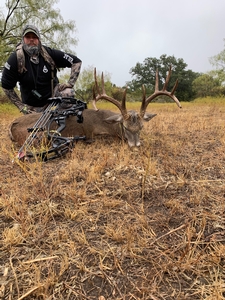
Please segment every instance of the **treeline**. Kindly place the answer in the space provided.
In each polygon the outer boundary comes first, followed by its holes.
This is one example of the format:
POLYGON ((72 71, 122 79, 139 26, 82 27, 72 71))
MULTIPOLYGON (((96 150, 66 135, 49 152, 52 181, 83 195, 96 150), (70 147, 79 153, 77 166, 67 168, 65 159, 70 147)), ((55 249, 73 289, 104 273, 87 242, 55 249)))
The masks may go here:
MULTIPOLYGON (((210 62, 215 69, 205 74, 193 72, 192 70, 187 69, 187 65, 182 58, 177 58, 164 54, 157 58, 151 57, 145 58, 142 63, 138 62, 135 66, 130 69, 132 80, 125 83, 123 87, 118 87, 111 82, 109 74, 105 74, 105 83, 107 93, 115 98, 120 99, 123 93, 124 87, 127 86, 127 101, 140 101, 142 96, 142 85, 146 86, 146 92, 148 95, 154 92, 156 69, 159 73, 159 89, 163 86, 169 67, 172 66, 172 73, 167 90, 171 90, 177 78, 179 82, 176 92, 177 98, 181 101, 190 101, 198 97, 216 96, 225 96, 225 49, 210 59, 210 62)), ((0 71, 10 53, 15 50, 15 46, 21 39, 21 30, 27 22, 36 24, 40 30, 43 44, 53 47, 60 48, 69 52, 74 52, 70 47, 77 44, 77 39, 74 35, 76 32, 76 26, 75 21, 64 21, 59 10, 55 9, 53 5, 57 4, 57 0, 38 0, 13 0, 5 2, 5 7, 0 15, 0 71)), ((93 77, 93 72, 94 66, 82 71, 76 87, 77 93, 84 100, 88 102, 92 99, 93 77)), ((62 75, 61 79, 65 79, 67 75, 62 75)))
MULTIPOLYGON (((225 88, 224 84, 225 80, 225 71, 217 68, 211 71, 206 74, 194 72, 186 67, 187 65, 182 58, 177 59, 173 56, 168 56, 164 54, 157 58, 150 57, 145 59, 143 63, 136 63, 136 65, 130 69, 130 73, 133 79, 131 81, 127 81, 123 88, 119 87, 112 83, 108 74, 105 77, 105 87, 107 94, 119 100, 122 99, 124 89, 127 87, 127 101, 141 101, 142 97, 142 85, 144 85, 148 96, 154 93, 156 76, 156 72, 158 71, 159 77, 159 89, 162 89, 170 67, 172 67, 172 73, 166 90, 171 91, 177 79, 178 79, 178 86, 175 94, 180 101, 191 101, 199 97, 205 97, 209 96, 214 97, 218 97, 225 96, 225 88)), ((90 68, 83 71, 78 82, 78 88, 77 90, 84 100, 88 102, 92 98, 93 78, 93 72, 94 68, 90 68)), ((214 64, 218 64, 218 58, 216 55, 212 60, 214 64)), ((162 100, 168 101, 168 97, 161 97, 162 100)), ((100 73, 98 75, 99 84, 100 86, 100 73)))
POLYGON ((165 54, 161 55, 159 59, 155 58, 146 58, 143 63, 137 63, 135 67, 131 68, 130 72, 134 79, 130 82, 128 82, 128 86, 134 91, 140 88, 143 83, 148 89, 150 93, 154 88, 156 70, 159 69, 159 78, 160 86, 163 86, 169 66, 172 66, 172 75, 168 86, 168 90, 171 90, 177 78, 179 82, 176 92, 176 96, 182 101, 190 101, 197 97, 218 96, 225 96, 225 69, 221 66, 225 65, 225 60, 223 63, 223 57, 222 53, 211 58, 211 63, 217 68, 211 71, 206 74, 193 72, 191 69, 187 69, 187 65, 182 58, 177 59, 173 56, 168 56, 165 54))

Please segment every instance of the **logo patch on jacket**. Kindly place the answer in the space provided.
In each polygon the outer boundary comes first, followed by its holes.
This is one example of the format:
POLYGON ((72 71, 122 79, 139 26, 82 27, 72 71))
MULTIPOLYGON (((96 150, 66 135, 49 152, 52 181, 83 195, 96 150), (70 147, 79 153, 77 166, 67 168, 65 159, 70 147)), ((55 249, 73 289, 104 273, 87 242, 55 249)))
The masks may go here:
POLYGON ((44 65, 43 69, 43 73, 47 73, 48 71, 47 67, 44 65))

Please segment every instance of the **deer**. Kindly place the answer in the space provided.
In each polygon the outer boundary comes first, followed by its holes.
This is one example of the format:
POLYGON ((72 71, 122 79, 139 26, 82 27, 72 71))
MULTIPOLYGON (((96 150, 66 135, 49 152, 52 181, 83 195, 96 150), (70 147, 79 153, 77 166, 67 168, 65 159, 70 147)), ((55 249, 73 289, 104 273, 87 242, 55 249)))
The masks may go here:
MULTIPOLYGON (((85 141, 89 143, 93 142, 95 136, 106 136, 119 137, 119 138, 127 141, 128 145, 131 149, 137 149, 141 146, 140 137, 140 133, 143 127, 144 123, 149 121, 157 115, 145 111, 149 105, 157 96, 164 95, 170 97, 177 105, 180 109, 182 107, 178 99, 174 94, 178 85, 178 80, 176 80, 171 92, 167 91, 168 84, 171 76, 171 67, 170 67, 162 90, 159 90, 159 81, 158 70, 156 71, 155 88, 154 92, 150 96, 146 97, 146 90, 144 85, 142 85, 142 92, 143 96, 139 112, 132 110, 127 110, 126 105, 126 97, 127 87, 123 92, 122 100, 121 102, 114 98, 107 95, 105 91, 104 74, 101 74, 101 90, 97 81, 96 68, 94 70, 94 77, 93 98, 92 102, 93 108, 88 108, 83 111, 83 122, 79 124, 74 116, 69 116, 66 120, 66 128, 61 132, 61 136, 66 137, 75 136, 85 136, 85 141), (108 110, 98 109, 96 105, 98 100, 105 100, 110 102, 118 108, 120 112, 118 113, 108 110)), ((31 128, 40 117, 42 113, 32 113, 17 118, 10 124, 9 133, 11 140, 20 146, 24 143, 28 135, 28 128, 31 128)))

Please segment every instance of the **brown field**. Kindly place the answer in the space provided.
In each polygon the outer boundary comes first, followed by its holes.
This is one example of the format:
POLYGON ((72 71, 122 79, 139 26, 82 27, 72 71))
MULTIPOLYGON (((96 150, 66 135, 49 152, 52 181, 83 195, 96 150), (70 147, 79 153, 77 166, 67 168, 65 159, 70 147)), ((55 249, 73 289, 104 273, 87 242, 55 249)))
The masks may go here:
POLYGON ((7 130, 10 123, 16 116, 0 109, 0 134, 1 138, 0 153, 0 229, 1 233, 0 250, 0 299, 9 300, 35 299, 42 300, 134 300, 195 299, 214 300, 225 299, 225 142, 225 100, 218 102, 183 103, 183 107, 180 111, 175 104, 150 104, 147 111, 159 114, 146 125, 141 135, 142 145, 138 153, 130 151, 126 143, 119 140, 105 139, 98 139, 92 144, 87 145, 82 142, 78 142, 72 153, 65 158, 53 160, 46 163, 12 163, 14 152, 7 130))

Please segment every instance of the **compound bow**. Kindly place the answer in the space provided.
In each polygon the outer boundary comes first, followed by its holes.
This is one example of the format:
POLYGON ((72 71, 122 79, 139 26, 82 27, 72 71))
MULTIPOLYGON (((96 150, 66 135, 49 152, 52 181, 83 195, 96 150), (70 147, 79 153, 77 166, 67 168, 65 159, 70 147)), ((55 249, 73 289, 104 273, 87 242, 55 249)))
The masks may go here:
POLYGON ((83 122, 83 110, 87 108, 87 104, 80 100, 74 98, 68 97, 54 97, 48 99, 49 104, 32 128, 28 128, 29 135, 22 146, 18 152, 17 157, 19 160, 23 160, 26 158, 30 158, 35 157, 39 158, 43 161, 51 160, 55 158, 61 157, 73 148, 76 141, 81 140, 85 140, 85 136, 62 137, 60 133, 66 126, 66 118, 70 116, 76 116, 78 124, 83 122), (41 148, 41 142, 43 139, 43 132, 45 132, 45 140, 47 140, 48 147, 43 147, 38 152, 36 145, 39 145, 41 148), (51 126, 55 122, 58 126, 57 130, 51 130, 51 126))

